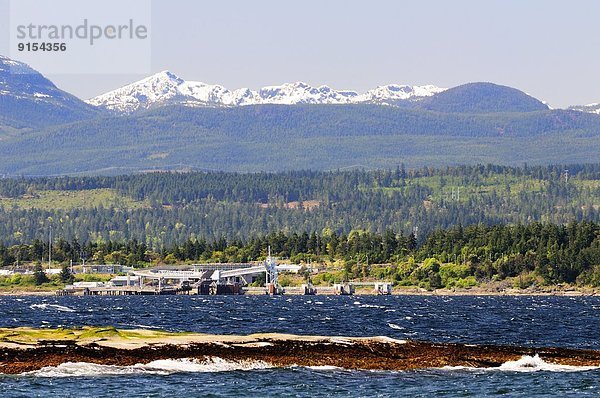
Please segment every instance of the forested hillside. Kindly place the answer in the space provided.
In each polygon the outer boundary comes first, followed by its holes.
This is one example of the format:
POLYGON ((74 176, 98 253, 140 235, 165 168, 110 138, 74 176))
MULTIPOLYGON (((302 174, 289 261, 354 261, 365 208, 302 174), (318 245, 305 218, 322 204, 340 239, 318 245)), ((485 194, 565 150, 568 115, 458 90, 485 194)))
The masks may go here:
POLYGON ((170 72, 159 73, 92 101, 94 107, 59 89, 50 81, 27 65, 0 56, 0 176, 116 175, 152 171, 280 172, 294 170, 379 169, 394 168, 403 163, 411 167, 444 167, 449 165, 490 163, 515 166, 526 162, 533 165, 584 163, 597 158, 600 151, 600 116, 580 111, 552 109, 540 101, 516 89, 491 83, 471 83, 444 90, 433 86, 414 87, 393 85, 378 88, 363 95, 312 87, 303 83, 271 87, 261 93, 240 92, 239 102, 220 86, 206 86, 197 82, 190 85, 170 72))
POLYGON ((600 150, 600 116, 575 111, 547 110, 529 112, 451 113, 373 105, 262 105, 231 108, 192 108, 180 106, 168 106, 132 116, 98 118, 39 130, 0 141, 0 173, 12 176, 83 174, 118 174, 152 170, 188 170, 246 172, 299 170, 305 169, 324 170, 353 167, 378 168, 393 168, 404 162, 410 167, 487 163, 519 165, 526 161, 531 164, 583 163, 596 158, 600 150))
POLYGON ((540 101, 514 88, 488 83, 470 83, 449 89, 434 96, 424 99, 421 104, 424 108, 441 112, 458 113, 481 113, 504 112, 533 112, 543 110, 548 110, 548 106, 544 104, 540 101))
POLYGON ((545 222, 560 224, 581 220, 600 221, 600 164, 543 167, 465 166, 440 169, 427 168, 411 170, 400 167, 391 170, 318 172, 308 171, 248 174, 226 173, 153 173, 112 177, 73 177, 0 180, 0 240, 9 245, 46 239, 51 225, 56 239, 77 240, 80 244, 135 240, 157 250, 192 239, 217 240, 222 237, 245 240, 273 232, 296 233, 321 233, 326 230, 345 235, 354 230, 382 233, 389 229, 407 235, 414 232, 419 243, 434 230, 462 225, 480 224, 487 225, 545 222))

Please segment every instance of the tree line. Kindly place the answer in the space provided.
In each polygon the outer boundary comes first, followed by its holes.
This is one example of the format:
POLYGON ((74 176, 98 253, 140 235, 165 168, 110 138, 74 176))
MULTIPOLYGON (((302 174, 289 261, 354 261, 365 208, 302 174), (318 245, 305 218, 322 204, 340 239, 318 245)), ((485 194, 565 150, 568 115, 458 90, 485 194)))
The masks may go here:
POLYGON ((76 240, 82 244, 136 240, 157 251, 176 243, 201 237, 211 241, 221 237, 245 240, 278 231, 289 233, 320 233, 327 228, 339 234, 347 234, 356 229, 382 234, 389 229, 408 235, 414 232, 419 241, 438 228, 477 224, 489 225, 540 222, 559 224, 575 221, 600 221, 597 199, 600 195, 600 164, 582 165, 532 166, 513 167, 488 165, 407 170, 401 166, 394 169, 370 171, 361 170, 324 172, 302 171, 279 173, 155 173, 119 176, 0 179, 0 239, 8 245, 47 239, 51 226, 55 235, 69 241, 76 240), (15 206, 8 205, 5 198, 29 200, 33 203, 45 191, 79 191, 93 196, 97 188, 111 189, 121 198, 132 198, 138 205, 129 209, 118 201, 104 205, 66 208, 15 206))
MULTIPOLYGON (((527 278, 520 283, 531 284, 537 281, 548 284, 567 283, 600 286, 600 224, 588 221, 560 224, 538 223, 488 226, 481 224, 435 230, 419 243, 414 235, 388 230, 382 233, 354 230, 346 234, 327 229, 319 233, 286 233, 281 231, 247 239, 228 239, 224 237, 217 239, 193 238, 155 250, 136 240, 81 243, 77 240, 69 241, 58 239, 52 247, 52 257, 55 263, 67 264, 71 262, 119 263, 139 267, 154 264, 167 264, 209 262, 239 262, 258 261, 266 258, 268 247, 278 257, 305 264, 328 262, 339 266, 339 272, 318 276, 335 281, 373 277, 393 280, 402 284, 420 285, 429 288, 473 285, 480 282, 499 281, 518 276, 527 278)), ((0 243, 0 265, 13 266, 26 262, 40 264, 47 258, 49 248, 47 242, 36 240, 30 243, 8 246, 0 243)))

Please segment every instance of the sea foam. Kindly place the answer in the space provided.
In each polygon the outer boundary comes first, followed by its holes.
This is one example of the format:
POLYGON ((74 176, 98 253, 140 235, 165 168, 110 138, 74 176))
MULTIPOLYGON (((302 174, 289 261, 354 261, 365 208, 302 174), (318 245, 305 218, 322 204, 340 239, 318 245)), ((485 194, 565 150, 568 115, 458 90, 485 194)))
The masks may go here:
POLYGON ((600 369, 600 366, 579 366, 555 364, 547 362, 540 358, 538 354, 532 356, 526 355, 515 361, 508 361, 497 367, 483 368, 479 368, 460 366, 447 366, 440 369, 446 370, 459 370, 490 371, 498 371, 517 372, 524 373, 545 371, 548 372, 575 372, 595 370, 600 369))
POLYGON ((556 372, 567 372, 584 371, 600 369, 600 366, 582 366, 562 365, 550 363, 543 360, 537 354, 534 356, 524 356, 516 361, 510 361, 506 362, 499 367, 498 370, 506 371, 523 372, 547 371, 556 372))
MULTIPOLYGON (((203 360, 191 359, 176 359, 158 360, 145 364, 138 364, 131 366, 104 365, 82 362, 68 362, 57 366, 45 367, 39 370, 22 374, 28 376, 48 378, 75 377, 122 376, 133 375, 168 375, 178 373, 197 373, 243 371, 270 369, 276 367, 263 361, 247 360, 237 361, 214 357, 209 357, 203 360)), ((448 371, 479 371, 530 372, 573 372, 597 370, 600 366, 582 366, 560 365, 546 362, 537 355, 533 356, 524 356, 518 360, 507 362, 498 367, 490 368, 479 368, 459 366, 447 366, 440 369, 448 371)), ((345 369, 339 367, 325 365, 327 366, 303 366, 307 369, 317 371, 337 371, 345 369)))
POLYGON ((188 359, 175 359, 159 360, 153 361, 147 364, 138 364, 131 366, 104 365, 84 362, 69 362, 61 364, 57 366, 45 367, 39 370, 25 373, 23 374, 29 376, 52 378, 67 377, 121 376, 126 375, 146 374, 163 375, 167 375, 176 373, 197 372, 212 372, 245 371, 271 368, 272 366, 266 362, 246 360, 242 361, 236 361, 228 360, 217 357, 210 357, 204 360, 188 359))
POLYGON ((32 309, 43 309, 41 310, 52 309, 57 310, 63 312, 75 312, 75 309, 70 308, 65 306, 54 304, 50 304, 44 303, 42 304, 36 304, 30 305, 31 310, 32 309))

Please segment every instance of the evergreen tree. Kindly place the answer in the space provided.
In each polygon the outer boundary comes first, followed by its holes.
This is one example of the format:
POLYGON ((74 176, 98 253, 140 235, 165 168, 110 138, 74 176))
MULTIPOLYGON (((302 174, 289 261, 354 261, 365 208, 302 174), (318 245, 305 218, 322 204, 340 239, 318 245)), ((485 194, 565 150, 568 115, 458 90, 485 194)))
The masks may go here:
POLYGON ((35 284, 39 286, 50 281, 43 269, 41 264, 37 264, 35 267, 33 276, 34 278, 35 284))
POLYGON ((74 279, 74 277, 68 265, 63 265, 60 273, 59 276, 60 281, 65 284, 69 284, 73 283, 74 279))

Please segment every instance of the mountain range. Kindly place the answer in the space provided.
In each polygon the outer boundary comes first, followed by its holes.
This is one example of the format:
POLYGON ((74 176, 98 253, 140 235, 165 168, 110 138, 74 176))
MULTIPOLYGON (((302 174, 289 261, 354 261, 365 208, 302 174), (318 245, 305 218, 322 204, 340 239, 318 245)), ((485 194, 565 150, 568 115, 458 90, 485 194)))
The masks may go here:
POLYGON ((186 81, 168 71, 163 71, 147 78, 88 100, 89 104, 122 114, 127 114, 143 109, 148 109, 159 106, 179 104, 189 106, 240 106, 274 104, 286 105, 307 104, 366 104, 397 105, 406 101, 417 101, 445 90, 432 85, 422 86, 412 86, 392 84, 378 87, 363 94, 352 91, 338 91, 327 86, 313 87, 303 82, 288 83, 278 86, 268 86, 256 91, 245 88, 237 89, 232 91, 220 85, 212 85, 200 82, 186 81))
POLYGON ((348 167, 393 167, 401 163, 411 166, 459 164, 463 163, 538 164, 596 161, 600 152, 600 116, 596 107, 551 110, 546 104, 516 89, 491 83, 471 83, 447 89, 432 86, 386 85, 363 93, 335 90, 326 86, 314 87, 301 82, 265 87, 255 91, 248 89, 229 90, 222 86, 184 80, 167 70, 84 102, 61 90, 37 71, 19 62, 0 56, 0 175, 37 175, 91 173, 115 174, 152 170, 186 170, 269 171, 299 169, 332 169, 348 167))

